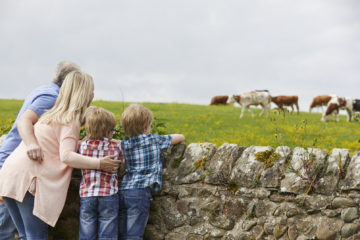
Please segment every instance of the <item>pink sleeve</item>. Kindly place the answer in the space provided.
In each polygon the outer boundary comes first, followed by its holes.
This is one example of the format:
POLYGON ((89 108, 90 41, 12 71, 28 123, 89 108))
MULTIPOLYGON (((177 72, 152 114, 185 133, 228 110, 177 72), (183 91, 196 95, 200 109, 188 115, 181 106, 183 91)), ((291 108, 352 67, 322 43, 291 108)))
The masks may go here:
POLYGON ((79 135, 80 131, 80 124, 75 122, 71 124, 61 126, 60 133, 60 145, 59 149, 60 155, 60 160, 64 163, 73 168, 88 169, 100 169, 100 159, 98 158, 84 156, 76 153, 78 142, 79 135))

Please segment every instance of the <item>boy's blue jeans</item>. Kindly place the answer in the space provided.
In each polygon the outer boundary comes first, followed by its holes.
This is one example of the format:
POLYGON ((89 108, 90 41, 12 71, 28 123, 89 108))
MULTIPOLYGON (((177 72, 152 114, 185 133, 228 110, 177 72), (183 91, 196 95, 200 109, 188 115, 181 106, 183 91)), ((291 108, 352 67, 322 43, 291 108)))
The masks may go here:
POLYGON ((119 222, 120 240, 126 240, 130 239, 133 240, 142 240, 146 225, 148 220, 151 200, 152 200, 150 187, 139 189, 128 189, 119 191, 119 200, 120 210, 119 222))
POLYGON ((3 197, 12 219, 18 231, 20 239, 33 240, 48 240, 48 225, 37 217, 33 215, 34 201, 34 196, 27 192, 24 198, 22 203, 15 200, 11 198, 3 197))
POLYGON ((80 221, 79 240, 118 240, 118 221, 119 201, 118 194, 114 194, 110 196, 105 196, 83 197, 80 198, 80 221))

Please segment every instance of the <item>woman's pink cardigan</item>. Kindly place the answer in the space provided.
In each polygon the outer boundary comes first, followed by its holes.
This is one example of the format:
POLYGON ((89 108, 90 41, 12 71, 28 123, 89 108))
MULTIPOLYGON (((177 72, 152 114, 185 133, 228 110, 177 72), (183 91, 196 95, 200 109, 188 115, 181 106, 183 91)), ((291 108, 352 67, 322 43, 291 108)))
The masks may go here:
POLYGON ((34 204, 33 214, 49 225, 54 227, 64 206, 71 177, 73 168, 96 169, 100 169, 100 160, 97 158, 87 157, 77 154, 76 151, 80 130, 80 124, 74 121, 67 125, 62 125, 53 123, 49 125, 40 123, 35 124, 34 131, 36 137, 44 155, 41 163, 29 159, 26 153, 26 145, 22 142, 8 158, 0 171, 0 196, 4 196, 22 202, 27 191, 34 177, 36 181, 36 190, 34 204))

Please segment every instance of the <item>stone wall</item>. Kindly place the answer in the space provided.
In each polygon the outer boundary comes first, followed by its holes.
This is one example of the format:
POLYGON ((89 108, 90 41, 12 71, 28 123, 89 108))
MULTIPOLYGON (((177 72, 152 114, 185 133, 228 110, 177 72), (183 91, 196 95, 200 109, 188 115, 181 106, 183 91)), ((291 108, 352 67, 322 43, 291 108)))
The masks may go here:
POLYGON ((179 156, 168 154, 175 149, 169 149, 166 158, 169 163, 164 170, 164 183, 163 192, 154 198, 151 209, 151 213, 146 232, 146 239, 158 240, 163 239, 185 239, 189 240, 216 239, 228 240, 249 239, 360 239, 360 222, 358 210, 360 199, 359 189, 360 183, 360 152, 355 153, 352 159, 348 150, 344 149, 333 149, 331 153, 320 149, 311 149, 279 147, 274 151, 271 147, 240 147, 234 144, 225 144, 218 148, 210 143, 192 143, 187 147, 179 165, 173 163, 178 160, 179 156), (266 151, 270 153, 275 152, 278 157, 277 161, 270 165, 256 159, 256 153, 266 151))
MULTIPOLYGON (((192 143, 187 146, 180 144, 163 151, 163 191, 155 196, 152 202, 150 215, 145 234, 146 240, 202 240, 219 239, 223 240, 280 239, 300 240, 309 239, 360 239, 360 221, 359 217, 360 187, 360 151, 351 156, 347 149, 333 149, 330 153, 320 149, 305 149, 298 147, 294 149, 284 146, 276 148, 251 146, 247 148, 231 144, 224 144, 218 148, 212 143, 192 143), (273 161, 267 161, 267 158, 259 158, 259 153, 270 153, 273 161)), ((75 170, 69 191, 66 205, 56 227, 50 230, 51 239, 77 239, 78 227, 79 201, 78 190, 81 171, 75 170)))

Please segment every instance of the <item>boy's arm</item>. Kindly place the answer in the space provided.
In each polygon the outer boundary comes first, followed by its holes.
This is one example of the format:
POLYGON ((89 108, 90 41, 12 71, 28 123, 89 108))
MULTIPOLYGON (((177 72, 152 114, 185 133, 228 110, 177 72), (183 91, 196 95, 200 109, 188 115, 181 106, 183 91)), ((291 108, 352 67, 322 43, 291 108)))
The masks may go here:
POLYGON ((173 145, 184 141, 185 139, 184 135, 180 134, 170 134, 171 138, 171 144, 173 145))

